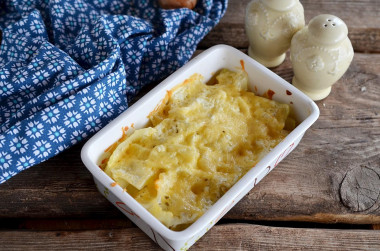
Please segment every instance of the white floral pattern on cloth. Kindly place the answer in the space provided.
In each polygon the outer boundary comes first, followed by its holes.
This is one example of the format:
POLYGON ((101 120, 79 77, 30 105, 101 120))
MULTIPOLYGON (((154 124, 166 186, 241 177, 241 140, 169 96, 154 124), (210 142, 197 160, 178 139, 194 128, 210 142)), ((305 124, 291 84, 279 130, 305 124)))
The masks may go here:
POLYGON ((50 158, 93 134, 128 107, 128 103, 139 91, 143 86, 163 79, 189 60, 199 42, 217 23, 223 15, 227 7, 227 0, 199 0, 195 9, 164 10, 158 7, 157 0, 6 0, 0 2, 0 28, 2 32, 2 39, 0 49, 0 184, 21 171, 50 158))

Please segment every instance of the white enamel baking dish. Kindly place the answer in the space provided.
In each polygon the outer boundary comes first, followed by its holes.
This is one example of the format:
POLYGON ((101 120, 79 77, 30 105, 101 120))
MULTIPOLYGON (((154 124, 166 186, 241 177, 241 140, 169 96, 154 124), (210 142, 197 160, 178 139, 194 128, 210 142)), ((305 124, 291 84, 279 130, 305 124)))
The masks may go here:
POLYGON ((316 104, 300 91, 271 71, 243 53, 236 49, 225 45, 217 45, 200 54, 170 76, 96 134, 84 146, 81 153, 82 161, 92 174, 98 190, 112 203, 162 248, 166 250, 186 250, 198 240, 246 194, 284 158, 296 147, 307 129, 315 122, 319 115, 319 110, 316 104), (181 231, 171 231, 153 216, 118 185, 114 185, 114 181, 101 170, 98 165, 102 161, 101 157, 105 150, 122 136, 122 128, 133 125, 136 129, 144 127, 148 121, 148 115, 164 97, 167 91, 181 83, 195 73, 199 73, 203 75, 206 81, 221 68, 227 68, 232 70, 241 69, 243 63, 249 78, 250 90, 261 95, 269 89, 274 92, 273 99, 293 106, 299 125, 279 144, 245 175, 199 219, 185 230, 181 231))

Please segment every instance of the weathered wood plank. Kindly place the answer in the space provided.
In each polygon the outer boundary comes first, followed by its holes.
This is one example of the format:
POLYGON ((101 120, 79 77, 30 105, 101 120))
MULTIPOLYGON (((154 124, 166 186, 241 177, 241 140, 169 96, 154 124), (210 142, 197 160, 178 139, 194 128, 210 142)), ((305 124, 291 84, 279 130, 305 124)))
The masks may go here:
POLYGON ((380 177, 375 171, 367 167, 363 166, 360 168, 355 168, 347 172, 343 180, 339 191, 341 200, 344 205, 348 208, 355 212, 363 211, 367 210, 372 207, 376 203, 377 199, 380 195, 380 177))
MULTIPOLYGON (((198 46, 199 49, 205 49, 218 44, 225 44, 241 49, 247 49, 249 45, 248 40, 245 34, 244 26, 240 24, 233 24, 228 23, 224 24, 220 24, 214 28, 198 46)), ((380 53, 380 28, 373 28, 349 27, 349 37, 353 46, 355 52, 372 53, 380 53)))
MULTIPOLYGON (((378 21, 380 14, 380 6, 377 0, 322 0, 318 1, 310 0, 300 0, 304 8, 306 23, 313 17, 319 14, 331 14, 336 15, 345 21, 348 26, 359 27, 380 28, 380 25, 378 21)), ((221 21, 222 25, 226 22, 238 24, 243 24, 244 21, 245 9, 247 5, 251 0, 229 0, 229 3, 227 11, 224 17, 221 21)))
POLYGON ((100 217, 98 218, 41 218, 43 219, 35 218, 12 218, 4 219, 0 220, 0 230, 22 230, 45 231, 66 231, 89 230, 112 229, 129 228, 136 228, 136 225, 129 220, 129 219, 125 217, 119 218, 112 218, 100 217))
MULTIPOLYGON (((339 192, 343 178, 350 170, 365 166, 380 174, 380 85, 380 55, 357 53, 349 70, 345 75, 333 88, 331 95, 324 100, 318 102, 321 111, 321 115, 317 122, 306 134, 298 147, 272 172, 226 215, 226 219, 264 220, 356 223, 361 224, 380 224, 380 204, 379 199, 367 210, 356 212, 344 206, 339 192)), ((0 186, 0 218, 34 217, 43 218, 83 217, 90 218, 102 217, 107 218, 123 217, 95 188, 91 176, 80 160, 81 144, 41 164, 23 172, 0 186)), ((272 70, 291 82, 292 72, 288 58, 285 63, 272 70)))
MULTIPOLYGON (((266 226, 243 224, 229 224, 227 225, 218 225, 214 227, 191 248, 193 250, 208 250, 211 246, 213 250, 258 250, 262 249, 279 250, 300 250, 304 249, 313 250, 380 250, 380 231, 370 230, 336 230, 268 227, 266 226)), ((80 231, 0 231, 0 238, 3 249, 19 249, 38 250, 43 246, 47 250, 96 249, 108 250, 110 249, 145 250, 159 250, 158 246, 145 235, 141 230, 134 228, 128 228, 126 229, 102 230, 80 231)))
MULTIPOLYGON (((380 85, 380 55, 373 55, 373 60, 369 61, 365 59, 368 55, 356 54, 352 65, 349 70, 339 82, 333 86, 332 94, 324 100, 317 102, 321 112, 320 118, 306 134, 300 146, 287 158, 242 201, 226 216, 233 218, 240 216, 250 218, 272 220, 297 220, 325 222, 379 223, 380 219, 379 197, 372 207, 360 213, 356 213, 341 203, 340 189, 343 178, 351 170, 365 166, 380 174, 380 85)), ((289 62, 285 62, 280 68, 290 70, 289 62)), ((286 75, 286 79, 290 81, 291 75, 286 75)))
MULTIPOLYGON (((349 35, 355 51, 360 52, 380 52, 380 21, 380 5, 377 0, 357 1, 353 0, 347 1, 321 0, 323 1, 301 0, 305 10, 305 20, 307 24, 312 17, 321 14, 332 14, 337 16, 344 20, 349 29, 349 35)), ((204 49, 217 44, 224 43, 239 48, 248 48, 248 41, 244 29, 244 21, 245 9, 250 0, 245 0, 241 1, 229 1, 229 5, 226 13, 219 25, 210 32, 198 47, 204 49)))
POLYGON ((81 161, 80 156, 80 150, 83 145, 82 143, 70 149, 65 151, 49 160, 31 168, 19 174, 0 186, 0 191, 1 197, 0 204, 5 203, 0 206, 0 218, 15 218, 20 217, 24 218, 33 217, 41 218, 58 217, 84 217, 87 215, 94 217, 111 217, 120 216, 118 210, 111 205, 96 189, 92 177, 81 161))

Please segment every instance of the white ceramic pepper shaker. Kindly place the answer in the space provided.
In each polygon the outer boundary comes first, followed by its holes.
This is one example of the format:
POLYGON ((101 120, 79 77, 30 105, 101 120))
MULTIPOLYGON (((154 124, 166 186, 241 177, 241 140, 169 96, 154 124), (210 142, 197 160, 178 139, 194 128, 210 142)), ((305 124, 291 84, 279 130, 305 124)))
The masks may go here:
POLYGON ((297 31, 304 27, 305 24, 303 7, 299 0, 252 0, 247 6, 245 20, 245 29, 249 42, 248 55, 267 67, 274 67, 279 65, 284 61, 286 52, 289 48, 292 37, 297 31))
POLYGON ((348 68, 353 58, 354 52, 350 41, 348 37, 348 29, 345 23, 339 18, 333 15, 323 14, 315 17, 309 22, 308 26, 297 32, 294 36, 291 42, 291 60, 294 72, 293 85, 302 91, 314 100, 320 100, 328 96, 331 91, 331 86, 342 77, 348 68))

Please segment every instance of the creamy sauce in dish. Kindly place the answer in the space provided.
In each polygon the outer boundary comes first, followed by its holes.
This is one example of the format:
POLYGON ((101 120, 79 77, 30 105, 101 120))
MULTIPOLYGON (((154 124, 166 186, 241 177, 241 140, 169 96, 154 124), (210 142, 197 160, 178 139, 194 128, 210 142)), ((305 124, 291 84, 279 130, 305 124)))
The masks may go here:
POLYGON ((284 139, 295 126, 295 121, 289 116, 290 106, 259 96, 247 90, 248 78, 245 71, 232 71, 223 69, 216 76, 216 85, 207 85, 202 82, 202 76, 196 73, 180 85, 170 91, 160 105, 149 115, 150 123, 148 127, 136 130, 130 135, 119 140, 109 151, 110 156, 101 165, 105 172, 166 226, 173 230, 183 230, 205 213, 213 204, 263 157, 283 139, 284 139))

